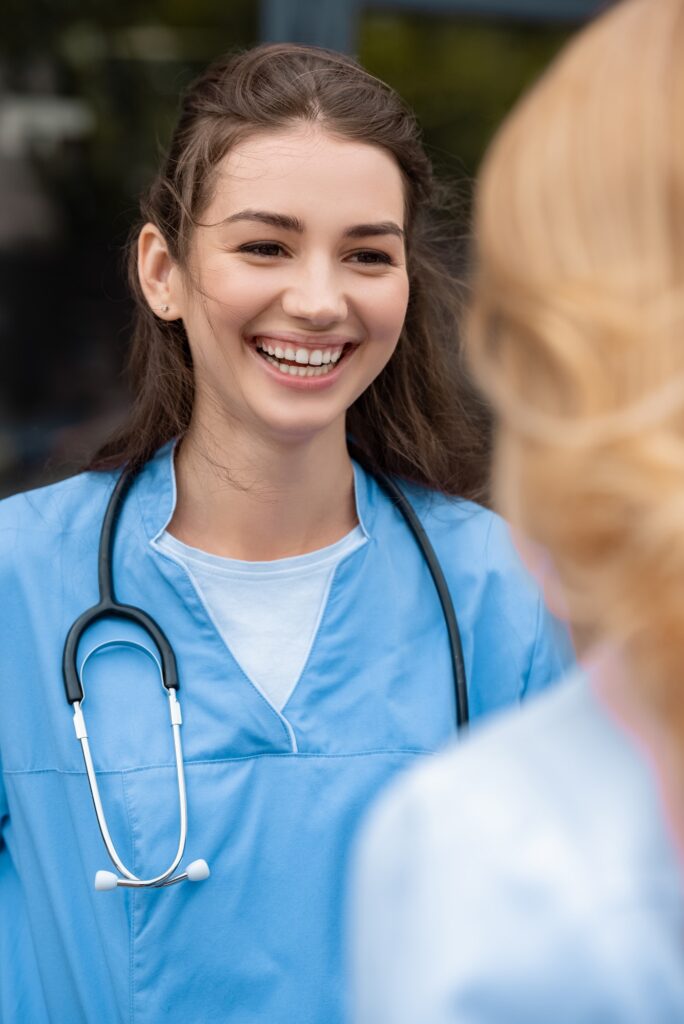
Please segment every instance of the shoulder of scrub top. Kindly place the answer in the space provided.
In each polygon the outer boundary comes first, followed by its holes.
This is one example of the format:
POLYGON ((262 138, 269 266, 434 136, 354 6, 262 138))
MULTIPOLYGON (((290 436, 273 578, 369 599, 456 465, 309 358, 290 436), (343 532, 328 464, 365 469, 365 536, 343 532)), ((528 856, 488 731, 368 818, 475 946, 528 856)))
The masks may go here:
POLYGON ((575 664, 575 655, 567 627, 550 613, 537 584, 521 561, 507 522, 495 512, 472 501, 450 496, 397 480, 419 515, 438 557, 457 608, 459 591, 480 594, 483 599, 474 603, 485 616, 472 625, 475 630, 487 632, 486 645, 505 643, 505 634, 514 635, 518 646, 531 650, 526 677, 522 684, 521 697, 543 689, 560 679, 575 664))
POLYGON ((481 1024, 529 1024, 583 1020, 658 1021, 682 1020, 684 985, 680 937, 684 927, 681 868, 662 812, 657 783, 636 745, 619 730, 594 698, 585 678, 578 673, 533 702, 471 728, 467 737, 389 785, 361 831, 356 860, 351 917, 355 1015, 358 1023, 469 1020, 474 1006, 481 1024), (670 1008, 658 1013, 654 1001, 670 1008))
POLYGON ((0 570, 14 559, 35 555, 54 556, 54 545, 58 538, 83 532, 99 534, 102 519, 116 476, 109 472, 84 472, 53 484, 16 494, 0 501, 0 570))
POLYGON ((523 567, 512 540, 509 526, 499 514, 471 500, 443 494, 415 484, 398 479, 399 484, 418 514, 434 546, 446 546, 437 553, 449 562, 449 545, 454 556, 468 550, 473 560, 479 560, 491 570, 496 570, 506 574, 512 573, 531 583, 529 575, 523 567), (454 545, 455 539, 458 543, 457 551, 454 545))

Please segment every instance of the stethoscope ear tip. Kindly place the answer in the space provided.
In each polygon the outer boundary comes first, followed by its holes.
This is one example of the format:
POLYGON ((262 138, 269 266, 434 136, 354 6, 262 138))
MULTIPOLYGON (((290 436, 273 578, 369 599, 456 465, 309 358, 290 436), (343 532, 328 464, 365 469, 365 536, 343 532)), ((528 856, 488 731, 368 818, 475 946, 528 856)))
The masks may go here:
POLYGON ((112 872, 104 870, 99 870, 96 874, 94 883, 96 891, 110 891, 116 889, 118 881, 117 876, 112 872))
POLYGON ((186 872, 188 880, 194 882, 205 880, 210 876, 210 870, 206 861, 202 859, 198 859, 187 865, 186 872))
POLYGON ((177 883, 186 879, 192 882, 202 881, 210 877, 210 870, 206 861, 201 858, 190 863, 182 874, 170 878, 162 876, 158 878, 147 881, 136 879, 132 876, 128 876, 131 880, 121 878, 111 871, 101 870, 97 871, 94 883, 96 891, 112 891, 119 885, 141 888, 160 888, 177 883))

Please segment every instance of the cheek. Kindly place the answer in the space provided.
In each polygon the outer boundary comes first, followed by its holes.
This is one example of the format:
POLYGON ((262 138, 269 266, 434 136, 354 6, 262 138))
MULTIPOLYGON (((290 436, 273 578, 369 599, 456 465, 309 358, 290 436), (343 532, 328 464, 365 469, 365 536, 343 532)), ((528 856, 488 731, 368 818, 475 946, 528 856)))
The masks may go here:
POLYGON ((389 281, 385 287, 375 289, 373 294, 368 296, 366 303, 366 320, 372 336, 382 342, 393 347, 397 342, 402 329, 407 309, 409 293, 408 281, 404 279, 389 281))
POLYGON ((206 274, 204 291, 209 301, 211 312, 225 322, 232 323, 236 326, 241 326, 259 312, 269 300, 269 295, 273 290, 273 282, 269 281, 268 275, 256 275, 244 267, 234 266, 210 271, 206 274))

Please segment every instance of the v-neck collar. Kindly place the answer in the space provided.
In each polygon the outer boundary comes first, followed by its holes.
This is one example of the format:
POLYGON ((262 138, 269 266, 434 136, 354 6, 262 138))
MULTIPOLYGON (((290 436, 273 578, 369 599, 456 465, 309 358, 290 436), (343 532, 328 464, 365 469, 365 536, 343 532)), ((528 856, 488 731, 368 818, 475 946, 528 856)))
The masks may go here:
MULTIPOLYGON (((137 493, 144 531, 150 544, 158 540, 167 527, 173 515, 177 500, 177 490, 174 454, 177 441, 172 441, 162 447, 140 472, 135 488, 137 493)), ((366 538, 371 539, 377 511, 379 489, 365 469, 354 461, 355 497, 356 511, 359 524, 366 538)))

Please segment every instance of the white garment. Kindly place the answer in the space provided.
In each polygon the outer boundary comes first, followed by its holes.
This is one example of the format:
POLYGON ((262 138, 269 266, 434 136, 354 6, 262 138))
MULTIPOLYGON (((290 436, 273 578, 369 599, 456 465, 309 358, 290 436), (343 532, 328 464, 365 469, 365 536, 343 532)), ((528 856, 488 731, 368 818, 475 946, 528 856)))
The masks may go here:
POLYGON ((186 545, 167 532, 158 539, 159 548, 184 564, 227 646, 246 675, 279 712, 283 709, 301 676, 324 612, 330 587, 337 565, 367 541, 363 529, 359 526, 333 545, 299 556, 264 562, 251 562, 216 556, 186 545))
POLYGON ((366 829, 356 878, 351 953, 354 982, 352 1024, 673 1024, 684 1021, 684 904, 682 871, 662 810, 657 783, 637 744, 616 726, 583 676, 578 676, 479 732, 405 776, 383 796, 366 829))

